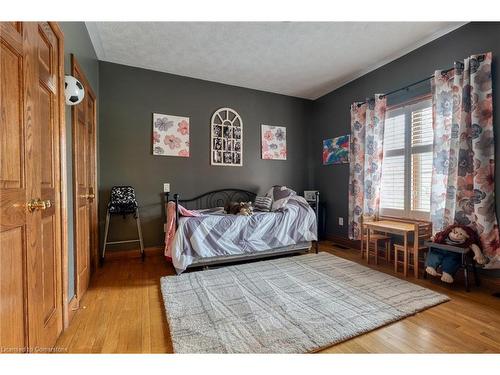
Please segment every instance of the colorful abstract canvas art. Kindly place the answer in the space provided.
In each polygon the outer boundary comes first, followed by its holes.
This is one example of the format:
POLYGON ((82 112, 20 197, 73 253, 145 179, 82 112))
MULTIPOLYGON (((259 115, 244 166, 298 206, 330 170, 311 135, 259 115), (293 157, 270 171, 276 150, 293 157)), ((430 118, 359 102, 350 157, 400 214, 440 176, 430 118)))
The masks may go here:
POLYGON ((265 125, 261 125, 261 137, 262 155, 262 159, 271 160, 287 160, 286 128, 286 127, 275 126, 265 125))
POLYGON ((349 162, 349 146, 350 136, 348 135, 338 137, 324 140, 323 143, 323 165, 336 164, 341 164, 349 162))
POLYGON ((169 156, 188 157, 190 156, 189 138, 189 118, 171 115, 153 113, 153 155, 169 156))

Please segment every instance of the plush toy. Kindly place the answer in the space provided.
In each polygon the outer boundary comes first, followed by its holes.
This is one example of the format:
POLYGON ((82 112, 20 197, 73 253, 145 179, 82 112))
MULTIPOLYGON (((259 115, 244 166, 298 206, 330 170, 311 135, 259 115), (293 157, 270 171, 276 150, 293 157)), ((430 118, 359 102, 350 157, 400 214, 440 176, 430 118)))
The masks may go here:
MULTIPOLYGON (((479 264, 485 264, 487 260, 483 254, 479 246, 480 242, 476 232, 471 228, 466 226, 455 224, 448 227, 431 238, 432 241, 438 244, 444 244, 464 248, 468 248, 474 252, 474 260, 479 264)), ((441 281, 448 283, 453 283, 453 276, 459 268, 461 264, 461 254, 435 248, 433 248, 428 255, 426 263, 426 272, 433 276, 438 276, 437 268, 441 265, 442 272, 441 281)))
POLYGON ((225 207, 225 210, 227 214, 241 215, 245 216, 249 216, 253 214, 253 207, 251 202, 228 202, 225 207))

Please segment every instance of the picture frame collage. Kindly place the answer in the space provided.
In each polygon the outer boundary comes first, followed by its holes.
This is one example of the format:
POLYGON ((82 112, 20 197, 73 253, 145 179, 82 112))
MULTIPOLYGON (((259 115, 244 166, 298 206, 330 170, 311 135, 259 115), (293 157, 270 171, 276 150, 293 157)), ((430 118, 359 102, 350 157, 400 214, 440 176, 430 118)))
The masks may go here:
POLYGON ((231 108, 221 108, 214 113, 211 120, 211 165, 230 166, 242 166, 243 160, 243 123, 239 114, 231 108))

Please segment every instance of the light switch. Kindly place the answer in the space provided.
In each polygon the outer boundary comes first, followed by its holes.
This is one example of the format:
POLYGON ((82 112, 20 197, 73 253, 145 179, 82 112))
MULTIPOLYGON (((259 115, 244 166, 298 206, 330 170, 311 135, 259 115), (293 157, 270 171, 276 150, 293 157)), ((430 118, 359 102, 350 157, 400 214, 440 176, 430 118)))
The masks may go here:
POLYGON ((164 183, 163 189, 165 193, 168 192, 170 192, 170 184, 168 183, 164 183))
POLYGON ((343 221, 344 223, 343 218, 344 217, 339 217, 338 220, 339 226, 343 226, 343 221))

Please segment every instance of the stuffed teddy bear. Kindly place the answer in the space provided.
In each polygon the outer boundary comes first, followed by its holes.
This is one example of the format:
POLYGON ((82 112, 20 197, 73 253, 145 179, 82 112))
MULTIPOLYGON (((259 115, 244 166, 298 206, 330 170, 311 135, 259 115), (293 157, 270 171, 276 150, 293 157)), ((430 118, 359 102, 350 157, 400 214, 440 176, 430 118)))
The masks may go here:
POLYGON ((253 207, 251 202, 228 202, 225 207, 225 210, 227 214, 241 215, 246 216, 251 216, 253 213, 253 207))
MULTIPOLYGON (((444 244, 464 248, 468 248, 474 252, 474 260, 479 264, 485 264, 487 260, 482 253, 481 249, 478 245, 480 242, 476 232, 471 228, 466 226, 455 224, 448 227, 431 238, 432 241, 438 244, 444 244)), ((441 281, 448 283, 453 283, 453 276, 461 265, 461 254, 435 248, 429 252, 426 263, 426 272, 434 277, 438 275, 437 269, 440 265, 442 269, 441 281)))

